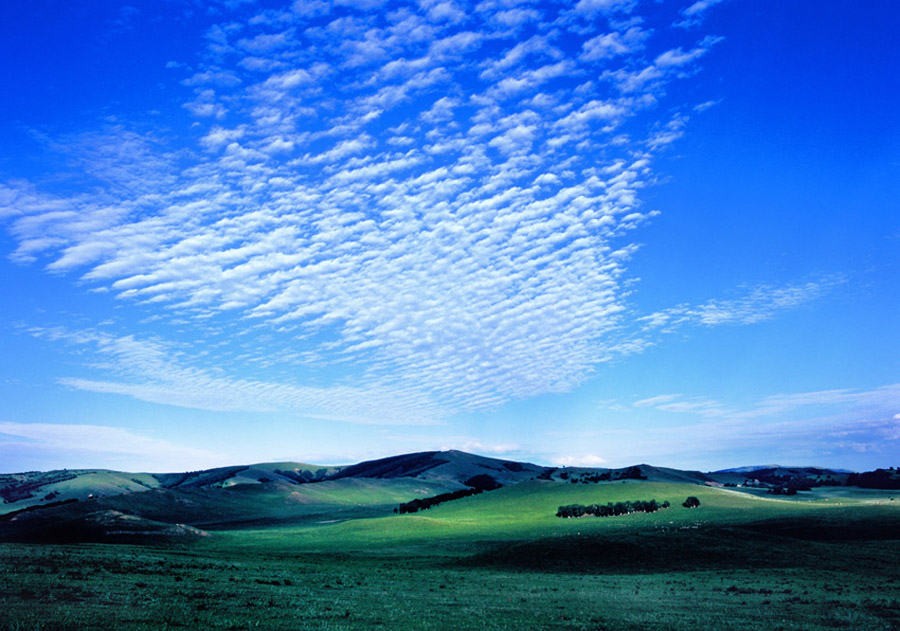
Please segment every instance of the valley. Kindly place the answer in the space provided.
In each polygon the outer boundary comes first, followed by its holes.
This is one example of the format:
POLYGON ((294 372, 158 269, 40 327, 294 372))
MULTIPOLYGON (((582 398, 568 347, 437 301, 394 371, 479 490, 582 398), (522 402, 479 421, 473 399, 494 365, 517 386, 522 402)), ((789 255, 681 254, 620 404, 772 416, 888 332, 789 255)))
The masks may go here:
POLYGON ((900 493, 894 490, 825 485, 789 496, 766 494, 758 488, 726 487, 711 474, 639 466, 619 470, 553 469, 453 452, 425 452, 337 469, 313 483, 274 479, 274 466, 253 466, 227 477, 199 473, 174 486, 111 494, 13 514, 8 505, 0 529, 0 629, 284 629, 676 629, 890 630, 900 628, 900 493), (502 486, 405 515, 393 512, 399 503, 465 488, 465 480, 492 473, 502 486), (669 508, 607 517, 559 518, 559 506, 652 500, 669 508), (688 495, 699 499, 696 509, 682 506, 688 495), (184 481, 216 479, 216 483, 184 485, 184 481), (267 478, 234 483, 237 475, 267 478), (582 482, 609 473, 608 480, 582 482))

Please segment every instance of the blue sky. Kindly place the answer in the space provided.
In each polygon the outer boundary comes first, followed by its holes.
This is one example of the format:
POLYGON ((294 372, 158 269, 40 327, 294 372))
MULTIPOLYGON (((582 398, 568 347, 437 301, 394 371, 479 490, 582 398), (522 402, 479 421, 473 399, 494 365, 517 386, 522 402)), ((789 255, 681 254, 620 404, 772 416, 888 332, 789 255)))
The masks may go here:
POLYGON ((896 41, 900 10, 894 2, 801 2, 586 0, 547 2, 507 0, 331 1, 170 0, 166 2, 6 3, 0 11, 0 292, 0 471, 90 466, 161 471, 270 460, 340 463, 417 450, 452 448, 549 464, 622 466, 640 462, 705 469, 774 462, 864 469, 900 464, 900 269, 900 115, 896 41))

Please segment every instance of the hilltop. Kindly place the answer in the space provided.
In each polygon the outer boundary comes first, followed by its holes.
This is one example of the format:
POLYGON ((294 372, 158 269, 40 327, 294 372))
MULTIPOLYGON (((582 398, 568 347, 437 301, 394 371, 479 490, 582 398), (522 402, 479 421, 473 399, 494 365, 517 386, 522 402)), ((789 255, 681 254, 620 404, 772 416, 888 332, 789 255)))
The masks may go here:
POLYGON ((855 475, 798 467, 763 467, 745 471, 704 473, 641 464, 617 469, 549 467, 458 452, 431 451, 390 457, 339 467, 280 462, 161 474, 90 470, 3 475, 4 511, 0 518, 0 590, 7 598, 0 614, 0 628, 101 629, 109 626, 140 631, 175 626, 210 629, 265 628, 279 630, 389 628, 582 630, 615 629, 719 629, 737 631, 771 628, 771 620, 797 620, 784 631, 896 628, 899 587, 894 559, 900 550, 900 504, 895 491, 876 488, 899 482, 895 468, 855 475))
POLYGON ((16 539, 81 540, 189 538, 211 531, 280 525, 328 523, 353 519, 385 516, 397 511, 425 508, 499 488, 538 483, 553 483, 557 486, 596 485, 629 481, 730 488, 749 494, 795 495, 818 487, 857 486, 886 489, 900 487, 900 473, 892 469, 860 474, 806 467, 760 467, 704 473, 642 464, 621 468, 550 467, 530 463, 492 458, 455 450, 419 452, 366 461, 346 466, 325 466, 295 462, 270 462, 177 473, 139 473, 92 469, 21 473, 0 475, 0 537, 16 539))
POLYGON ((251 485, 294 490, 303 485, 350 480, 418 480, 432 482, 451 490, 467 487, 467 481, 477 476, 489 476, 500 485, 511 485, 535 479, 590 483, 628 479, 697 484, 752 487, 765 489, 793 484, 798 486, 843 485, 876 482, 875 488, 889 488, 900 476, 900 472, 889 470, 859 474, 840 469, 772 465, 748 466, 708 472, 675 469, 642 464, 619 468, 575 467, 555 467, 488 457, 455 450, 418 452, 387 457, 344 466, 329 466, 296 462, 274 462, 230 466, 196 471, 160 473, 128 472, 99 469, 71 469, 0 474, 0 515, 75 500, 80 501, 153 491, 177 491, 223 489, 251 485))

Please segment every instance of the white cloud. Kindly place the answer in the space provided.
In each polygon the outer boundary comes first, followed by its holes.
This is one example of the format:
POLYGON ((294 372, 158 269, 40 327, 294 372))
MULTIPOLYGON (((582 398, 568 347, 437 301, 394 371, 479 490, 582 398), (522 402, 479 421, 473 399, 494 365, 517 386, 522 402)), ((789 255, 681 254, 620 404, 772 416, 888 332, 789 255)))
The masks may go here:
MULTIPOLYGON (((65 377, 71 387, 205 409, 297 409, 320 417, 399 422, 439 418, 455 410, 492 407, 510 399, 568 390, 587 380, 598 363, 648 344, 627 334, 627 264, 636 247, 630 234, 653 215, 642 209, 638 192, 653 181, 652 159, 684 131, 669 114, 661 121, 662 86, 693 71, 710 42, 677 30, 674 40, 637 21, 609 26, 604 11, 622 18, 633 2, 582 0, 571 11, 548 5, 504 1, 480 3, 473 11, 456 2, 402 3, 385 13, 381 2, 294 2, 289 11, 239 13, 208 31, 199 64, 185 81, 184 111, 195 118, 189 146, 118 127, 52 140, 53 149, 73 158, 72 180, 90 180, 82 195, 22 182, 0 187, 0 213, 17 245, 13 260, 76 276, 87 288, 111 292, 124 312, 154 315, 153 325, 112 336, 120 343, 92 341, 110 365, 89 377, 65 377), (174 359, 139 372, 125 370, 119 346, 184 336, 202 340, 213 330, 244 341, 236 366, 277 365, 342 375, 314 387, 288 379, 243 378, 245 371, 218 373, 214 348, 191 360, 174 359), (608 65, 606 79, 628 87, 616 95, 598 78, 600 61, 608 65), (348 407, 341 397, 373 402, 348 407)), ((741 305, 709 304, 689 312, 654 314, 648 324, 685 318, 711 323, 741 305)))
POLYGON ((60 328, 46 329, 34 328, 29 331, 37 337, 93 350, 99 366, 115 380, 66 377, 58 379, 62 385, 90 392, 122 395, 149 402, 180 407, 223 412, 278 412, 304 417, 367 424, 400 425, 433 424, 442 413, 425 395, 412 387, 404 388, 370 381, 351 385, 309 386, 235 378, 210 369, 192 366, 187 354, 175 346, 158 341, 138 340, 131 336, 119 337, 96 331, 71 331, 60 328))
POLYGON ((583 454, 579 455, 568 455, 553 457, 550 460, 553 465, 565 467, 569 466, 574 467, 603 467, 608 464, 605 458, 592 454, 583 454))
POLYGON ((493 15, 492 21, 504 27, 519 27, 528 23, 540 21, 542 16, 540 12, 534 9, 517 8, 503 11, 499 11, 493 15))
POLYGON ((775 395, 767 397, 761 401, 755 409, 744 412, 744 415, 750 417, 774 415, 792 411, 798 408, 832 406, 871 407, 882 409, 900 407, 900 384, 894 384, 870 390, 855 390, 847 389, 829 390, 803 393, 775 395))
POLYGON ((683 396, 679 394, 666 394, 640 400, 633 403, 634 407, 655 407, 660 404, 665 404, 677 400, 683 396))
POLYGON ((699 25, 703 20, 705 13, 709 8, 722 2, 724 0, 698 0, 685 8, 681 13, 683 19, 674 25, 679 27, 688 28, 699 25))
POLYGON ((241 82, 240 78, 231 72, 218 70, 208 70, 206 71, 197 73, 182 82, 185 86, 199 86, 214 85, 223 88, 233 88, 239 85, 241 82))
POLYGON ((640 70, 631 70, 621 69, 603 72, 602 78, 613 81, 621 92, 627 94, 639 92, 646 92, 650 94, 657 92, 664 83, 675 77, 682 77, 688 75, 690 71, 694 71, 693 63, 705 55, 715 45, 720 42, 721 38, 709 36, 702 39, 697 46, 686 52, 680 47, 668 50, 660 54, 655 58, 654 63, 646 66, 640 70))
POLYGON ((693 110, 697 112, 703 112, 721 103, 721 100, 709 100, 694 106, 693 110))
POLYGON ((784 311, 798 308, 819 299, 847 281, 841 275, 833 275, 801 283, 776 287, 765 285, 749 288, 743 297, 732 299, 711 300, 698 306, 683 305, 657 312, 637 319, 647 329, 659 329, 670 330, 686 324, 711 326, 724 325, 742 325, 753 324, 769 320, 784 311))
POLYGON ((519 67, 528 57, 533 56, 540 58, 548 57, 552 59, 559 59, 563 54, 557 47, 553 46, 546 37, 536 35, 523 42, 518 43, 498 58, 489 58, 481 64, 487 67, 481 73, 481 78, 493 79, 503 75, 511 69, 519 67))
POLYGON ((682 66, 696 59, 707 51, 703 49, 696 49, 686 52, 679 48, 667 51, 658 56, 655 61, 656 66, 662 68, 676 66, 682 66))
POLYGON ((580 439, 603 445, 607 453, 615 453, 618 465, 631 464, 639 460, 679 467, 710 467, 709 462, 718 462, 720 467, 735 466, 735 456, 744 459, 744 464, 762 464, 775 461, 786 465, 853 466, 853 454, 865 452, 864 466, 871 466, 872 458, 888 463, 900 449, 900 425, 895 411, 900 405, 900 383, 868 389, 842 389, 772 395, 741 403, 700 395, 665 394, 633 402, 631 411, 617 403, 604 402, 606 409, 614 409, 627 420, 630 415, 647 416, 649 410, 656 410, 652 433, 648 432, 644 423, 625 422, 624 426, 612 429, 600 428, 580 439))
POLYGON ((207 148, 212 149, 217 149, 241 138, 244 134, 244 129, 228 129, 220 127, 213 127, 207 135, 200 139, 200 143, 207 148))
POLYGON ((579 0, 574 8, 575 13, 593 14, 600 12, 620 11, 627 12, 631 10, 635 4, 634 0, 579 0))
POLYGON ((451 449, 455 448, 462 451, 471 452, 482 454, 489 454, 493 456, 513 454, 522 451, 521 445, 514 443, 506 443, 488 444, 478 441, 468 441, 457 447, 445 447, 441 449, 451 449))
POLYGON ((385 4, 386 0, 333 0, 336 6, 345 6, 361 10, 369 10, 381 7, 385 4))
POLYGON ((448 22, 455 23, 460 22, 466 19, 466 13, 452 1, 444 1, 436 3, 429 8, 427 15, 429 20, 437 22, 448 22))
POLYGON ((631 405, 638 408, 652 408, 666 412, 732 420, 774 420, 799 411, 812 411, 819 414, 822 410, 858 410, 867 409, 874 410, 876 416, 888 416, 887 410, 894 409, 900 404, 900 384, 893 384, 869 390, 858 390, 844 389, 773 395, 762 398, 750 406, 730 406, 709 397, 686 397, 680 394, 665 394, 637 401, 631 405))
POLYGON ((644 43, 650 34, 638 27, 632 27, 624 32, 613 32, 600 35, 587 41, 582 45, 583 51, 579 58, 584 61, 592 61, 611 58, 636 52, 644 47, 644 43))
POLYGON ((264 54, 269 53, 275 50, 287 47, 291 45, 291 38, 288 32, 281 32, 269 34, 259 34, 252 38, 242 39, 237 42, 238 47, 255 54, 264 54))
POLYGON ((683 13, 686 16, 693 16, 706 10, 710 7, 723 1, 724 0, 698 0, 684 10, 683 13))

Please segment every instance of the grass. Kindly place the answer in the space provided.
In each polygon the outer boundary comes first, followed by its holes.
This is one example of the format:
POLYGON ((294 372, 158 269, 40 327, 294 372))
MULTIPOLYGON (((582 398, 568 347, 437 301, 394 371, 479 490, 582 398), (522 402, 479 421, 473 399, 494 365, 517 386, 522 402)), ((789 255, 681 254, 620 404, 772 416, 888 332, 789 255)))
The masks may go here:
MULTIPOLYGON (((847 493, 779 499, 693 485, 633 481, 594 485, 530 482, 451 502, 414 515, 385 515, 334 523, 306 520, 232 526, 190 546, 74 545, 0 544, 0 630, 205 629, 337 630, 342 629, 551 630, 812 630, 892 631, 900 628, 900 506, 886 492, 847 493), (558 519, 554 515, 559 504, 616 502, 637 499, 669 500, 674 506, 656 513, 604 518, 558 519), (687 510, 680 505, 689 494, 700 498, 701 508, 687 510)), ((381 506, 392 491, 375 483, 370 489, 348 486, 341 505, 334 489, 322 491, 334 506, 381 506)), ((241 498, 255 506, 267 500, 265 488, 257 487, 241 498)))

